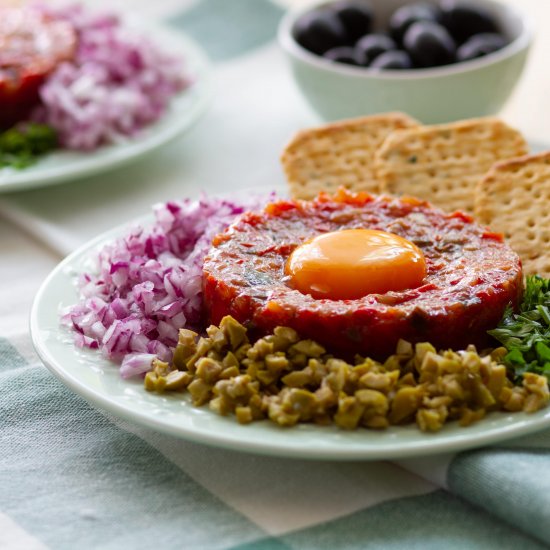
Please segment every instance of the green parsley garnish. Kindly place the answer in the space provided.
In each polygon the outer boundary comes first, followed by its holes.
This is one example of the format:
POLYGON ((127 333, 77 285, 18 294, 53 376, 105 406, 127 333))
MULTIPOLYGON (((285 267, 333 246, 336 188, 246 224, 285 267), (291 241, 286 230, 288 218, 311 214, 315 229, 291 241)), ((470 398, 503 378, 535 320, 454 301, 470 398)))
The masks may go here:
POLYGON ((57 148, 58 142, 56 133, 54 129, 44 124, 28 123, 8 129, 0 134, 0 168, 9 167, 20 169, 26 168, 34 163, 38 157, 57 148))
POLYGON ((526 278, 526 288, 518 313, 514 313, 511 307, 508 307, 501 321, 496 329, 487 332, 500 342, 508 351, 503 360, 516 380, 527 371, 546 376, 550 381, 550 279, 545 279, 539 276, 531 276, 526 278))

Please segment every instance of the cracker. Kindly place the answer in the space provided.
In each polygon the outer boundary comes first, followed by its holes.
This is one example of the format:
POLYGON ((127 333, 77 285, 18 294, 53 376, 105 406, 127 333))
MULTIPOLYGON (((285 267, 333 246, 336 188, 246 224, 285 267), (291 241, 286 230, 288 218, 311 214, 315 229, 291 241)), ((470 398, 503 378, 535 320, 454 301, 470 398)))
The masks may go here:
POLYGON ((395 130, 419 126, 418 122, 403 113, 388 113, 340 121, 319 127, 300 131, 283 150, 281 161, 290 189, 291 197, 301 199, 313 199, 321 191, 333 193, 341 186, 354 191, 367 191, 375 193, 379 192, 379 184, 375 176, 373 162, 375 151, 389 134, 395 130))
POLYGON ((381 182, 381 192, 398 195, 407 194, 426 200, 447 211, 461 210, 469 213, 473 212, 475 186, 497 160, 521 156, 528 152, 527 145, 521 134, 500 120, 493 118, 481 118, 440 125, 430 126, 398 131, 389 136, 378 151, 375 162, 377 176, 381 182))
POLYGON ((521 257, 525 274, 538 274, 550 278, 550 152, 545 152, 497 163, 476 186, 475 214, 479 222, 488 225, 494 231, 503 233, 511 246, 521 257))

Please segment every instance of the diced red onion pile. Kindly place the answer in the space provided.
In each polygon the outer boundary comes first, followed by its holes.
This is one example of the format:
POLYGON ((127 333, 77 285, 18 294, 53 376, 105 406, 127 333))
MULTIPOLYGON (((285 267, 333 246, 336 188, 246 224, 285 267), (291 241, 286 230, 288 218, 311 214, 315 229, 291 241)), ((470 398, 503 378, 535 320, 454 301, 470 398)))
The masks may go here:
POLYGON ((232 223, 238 214, 263 207, 268 200, 264 197, 250 197, 247 203, 204 197, 196 201, 187 199, 154 206, 155 221, 152 227, 146 229, 137 227, 121 238, 104 246, 94 259, 97 265, 93 273, 82 274, 79 281, 80 301, 62 311, 62 323, 76 330, 76 346, 98 349, 108 358, 122 363, 121 373, 124 378, 150 370, 152 360, 155 356, 168 361, 177 342, 179 328, 203 329, 202 266, 214 236, 232 223))
POLYGON ((32 116, 35 120, 49 125, 57 130, 61 144, 64 148, 79 150, 92 150, 103 144, 115 143, 138 134, 143 128, 158 120, 166 110, 171 99, 191 83, 184 75, 182 59, 165 53, 145 37, 129 29, 115 15, 97 15, 89 13, 81 6, 71 6, 62 10, 39 7, 51 17, 68 21, 75 27, 79 40, 74 61, 61 63, 45 82, 40 91, 41 105, 32 116))

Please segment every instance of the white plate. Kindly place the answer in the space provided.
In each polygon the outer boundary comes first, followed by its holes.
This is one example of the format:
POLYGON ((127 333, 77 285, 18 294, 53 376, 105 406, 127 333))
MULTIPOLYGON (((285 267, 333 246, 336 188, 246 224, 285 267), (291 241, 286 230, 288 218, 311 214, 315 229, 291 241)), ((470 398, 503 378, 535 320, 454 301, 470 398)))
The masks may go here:
POLYGON ((166 143, 190 127, 205 110, 212 93, 212 82, 210 66, 206 55, 196 43, 182 33, 164 27, 148 24, 136 18, 126 18, 124 24, 143 33, 166 51, 182 56, 185 64, 184 69, 186 74, 192 75, 194 84, 173 98, 167 111, 160 120, 144 130, 139 137, 117 144, 104 146, 92 152, 79 152, 64 150, 59 150, 40 158, 36 164, 22 170, 7 168, 0 169, 0 192, 19 190, 50 185, 102 172, 128 163, 166 143))
MULTIPOLYGON (((124 233, 126 228, 117 228, 93 240, 69 256, 54 269, 37 293, 31 313, 31 334, 36 351, 49 369, 70 388, 93 404, 117 416, 175 436, 222 447, 277 456, 335 460, 374 459, 393 459, 455 451, 482 446, 550 427, 550 407, 531 415, 523 414, 493 413, 478 423, 466 428, 459 427, 456 422, 448 424, 440 432, 433 434, 421 433, 415 426, 393 427, 384 431, 360 430, 348 432, 332 427, 301 425, 291 428, 280 428, 267 420, 244 426, 238 424, 234 419, 218 416, 206 407, 200 408, 193 407, 186 395, 159 395, 145 391, 141 381, 128 381, 120 378, 117 365, 102 358, 98 351, 77 349, 73 344, 73 335, 59 324, 59 308, 77 302, 76 275, 84 270, 87 259, 104 243, 124 233)), ((151 222, 151 216, 133 223, 147 224, 151 222)))

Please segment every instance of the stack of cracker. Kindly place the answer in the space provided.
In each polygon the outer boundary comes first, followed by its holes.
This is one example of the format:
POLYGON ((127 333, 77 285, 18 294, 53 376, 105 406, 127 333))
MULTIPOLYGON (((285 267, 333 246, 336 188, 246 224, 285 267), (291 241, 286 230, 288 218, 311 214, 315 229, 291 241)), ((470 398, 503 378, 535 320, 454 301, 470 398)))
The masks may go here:
POLYGON ((493 166, 483 179, 478 182, 475 195, 475 215, 478 221, 489 226, 493 230, 504 234, 510 245, 518 254, 522 260, 525 273, 550 277, 550 151, 501 162, 493 166))
POLYGON ((448 211, 460 210, 472 214, 474 206, 474 192, 477 183, 496 161, 527 154, 527 145, 521 134, 498 119, 486 118, 435 126, 428 126, 391 134, 377 151, 375 161, 375 169, 380 185, 380 192, 399 195, 406 194, 427 200, 448 211))

